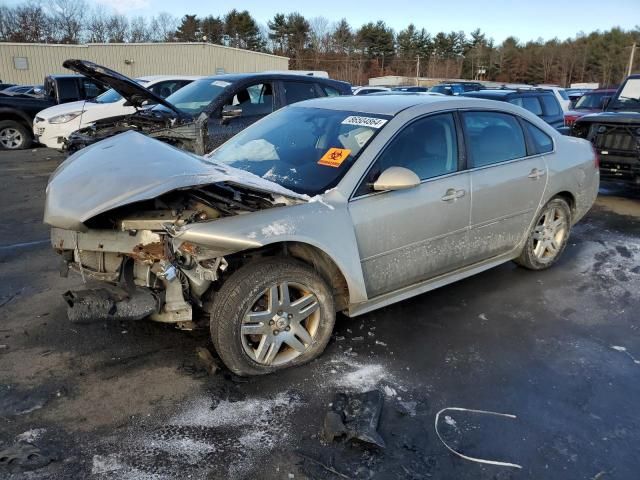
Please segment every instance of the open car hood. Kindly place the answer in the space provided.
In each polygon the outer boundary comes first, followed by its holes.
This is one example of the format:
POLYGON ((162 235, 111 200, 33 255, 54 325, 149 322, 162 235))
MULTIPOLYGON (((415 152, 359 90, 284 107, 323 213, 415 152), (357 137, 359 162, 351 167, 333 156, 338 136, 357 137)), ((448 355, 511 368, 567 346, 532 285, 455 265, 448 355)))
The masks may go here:
POLYGON ((183 114, 173 105, 135 81, 117 72, 106 67, 101 66, 89 61, 81 60, 69 59, 63 62, 63 67, 74 71, 115 90, 133 106, 139 109, 143 104, 143 102, 148 101, 162 105, 182 116, 183 114))
POLYGON ((87 230, 84 222, 104 212, 129 204, 158 197, 173 190, 221 182, 271 194, 275 197, 282 196, 301 201, 308 200, 307 196, 298 194, 270 181, 245 171, 210 161, 202 157, 181 150, 133 131, 128 131, 83 149, 71 156, 57 168, 50 178, 46 193, 44 222, 55 227, 79 231, 87 230))

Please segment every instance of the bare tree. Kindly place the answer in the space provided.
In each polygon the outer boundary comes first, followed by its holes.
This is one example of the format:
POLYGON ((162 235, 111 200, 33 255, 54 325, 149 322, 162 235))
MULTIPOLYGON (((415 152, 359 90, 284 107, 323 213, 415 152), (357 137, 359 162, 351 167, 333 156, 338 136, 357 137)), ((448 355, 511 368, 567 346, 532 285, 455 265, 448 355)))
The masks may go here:
POLYGON ((79 43, 81 34, 83 28, 87 9, 87 5, 84 0, 53 0, 51 6, 53 23, 56 31, 57 42, 66 43, 79 43))
POLYGON ((46 13, 41 4, 36 1, 30 1, 24 4, 16 6, 12 9, 3 5, 0 9, 0 35, 3 40, 8 41, 34 43, 51 41, 53 33, 52 30, 52 20, 46 13))
POLYGON ((109 18, 107 23, 108 31, 109 43, 124 43, 127 39, 128 35, 129 25, 127 19, 123 15, 115 14, 109 18))
POLYGON ((177 18, 166 12, 161 12, 151 20, 149 29, 151 38, 152 41, 161 42, 166 42, 175 41, 175 33, 180 22, 177 18))
POLYGON ((134 43, 149 42, 151 39, 151 35, 145 19, 143 16, 138 16, 131 19, 129 29, 129 42, 134 43))
POLYGON ((332 33, 329 20, 324 17, 315 17, 309 20, 310 31, 309 32, 309 45, 311 48, 314 60, 314 68, 318 69, 321 57, 329 52, 331 43, 331 33, 332 33))
POLYGON ((109 17, 104 8, 100 6, 96 6, 92 11, 87 21, 87 41, 95 43, 105 43, 109 41, 109 24, 108 26, 109 17))

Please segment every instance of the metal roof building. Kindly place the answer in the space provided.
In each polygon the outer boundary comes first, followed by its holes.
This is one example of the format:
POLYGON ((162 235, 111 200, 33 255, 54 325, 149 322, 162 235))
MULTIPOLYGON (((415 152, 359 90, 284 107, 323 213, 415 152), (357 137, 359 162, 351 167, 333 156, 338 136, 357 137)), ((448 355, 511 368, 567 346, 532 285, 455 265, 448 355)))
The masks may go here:
POLYGON ((89 60, 117 71, 130 77, 156 74, 211 75, 225 73, 254 72, 269 70, 288 70, 288 58, 274 55, 205 43, 107 43, 75 45, 14 43, 0 43, 0 79, 7 83, 30 84, 41 84, 46 74, 61 73, 72 73, 62 67, 62 61, 71 58, 89 60))

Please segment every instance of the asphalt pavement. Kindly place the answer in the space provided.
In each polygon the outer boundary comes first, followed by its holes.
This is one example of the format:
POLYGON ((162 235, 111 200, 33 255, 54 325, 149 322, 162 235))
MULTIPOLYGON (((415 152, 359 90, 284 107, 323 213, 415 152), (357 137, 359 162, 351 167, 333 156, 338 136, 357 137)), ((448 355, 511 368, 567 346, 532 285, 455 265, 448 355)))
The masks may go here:
POLYGON ((38 149, 0 155, 0 479, 299 479, 636 479, 640 468, 640 195, 622 187, 604 186, 593 210, 574 229, 562 259, 550 271, 530 272, 509 263, 471 278, 357 318, 339 316, 334 336, 321 358, 304 367, 260 378, 239 379, 222 369, 210 376, 196 355, 198 347, 212 348, 206 331, 184 332, 154 322, 71 324, 67 319, 61 293, 81 285, 80 277, 59 278, 59 260, 48 244, 48 229, 42 223, 45 182, 63 157, 49 149, 38 149), (384 449, 346 438, 329 441, 322 436, 324 418, 340 393, 355 394, 374 389, 383 393, 384 403, 378 431, 385 443, 384 449), (439 432, 448 446, 466 456, 521 466, 492 465, 464 459, 448 450, 436 434, 434 423, 437 412, 452 407, 503 413, 510 417, 452 410, 440 414, 439 432))

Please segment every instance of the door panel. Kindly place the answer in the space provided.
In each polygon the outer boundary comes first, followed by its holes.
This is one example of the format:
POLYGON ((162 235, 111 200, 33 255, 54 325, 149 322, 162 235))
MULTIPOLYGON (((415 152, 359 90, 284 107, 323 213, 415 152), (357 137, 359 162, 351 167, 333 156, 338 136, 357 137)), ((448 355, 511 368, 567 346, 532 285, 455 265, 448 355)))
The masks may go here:
POLYGON ((532 220, 543 194, 547 178, 545 162, 543 156, 538 156, 489 167, 471 172, 471 183, 472 199, 469 261, 474 263, 512 250, 522 239, 532 220))
POLYGON ((353 200, 349 207, 355 230, 367 292, 370 298, 451 271, 464 265, 466 250, 470 209, 470 178, 468 172, 462 172, 450 176, 429 180, 412 189, 386 192, 363 197, 353 200))
POLYGON ((528 157, 525 136, 520 121, 512 115, 505 112, 487 111, 468 111, 461 114, 471 171, 471 181, 472 203, 469 242, 469 259, 472 264, 512 250, 523 237, 542 197, 547 177, 544 159, 540 156, 528 157))

